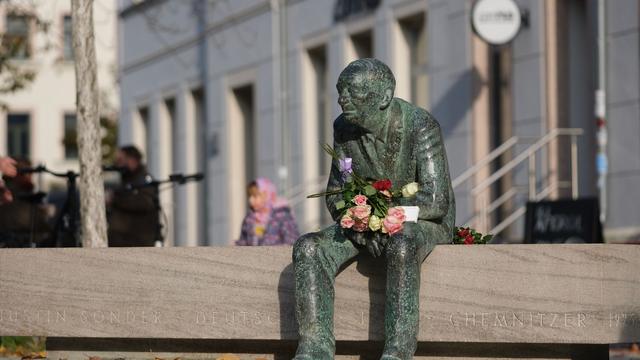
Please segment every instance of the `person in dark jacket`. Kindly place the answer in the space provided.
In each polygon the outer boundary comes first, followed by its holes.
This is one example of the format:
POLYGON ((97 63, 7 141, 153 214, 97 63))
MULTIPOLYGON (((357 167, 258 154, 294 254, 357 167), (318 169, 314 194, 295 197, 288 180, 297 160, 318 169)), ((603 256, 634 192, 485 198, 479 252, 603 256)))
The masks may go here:
POLYGON ((240 239, 236 241, 236 245, 254 246, 259 245, 292 245, 299 236, 298 228, 290 208, 284 200, 277 198, 274 184, 268 178, 259 178, 250 183, 247 188, 250 208, 242 224, 240 239))
POLYGON ((121 184, 113 193, 112 198, 107 201, 109 212, 109 228, 108 235, 110 247, 154 246, 158 237, 159 213, 157 204, 158 198, 157 188, 152 186, 136 188, 137 186, 147 183, 150 177, 145 166, 142 161, 142 153, 134 146, 122 146, 117 152, 115 164, 121 174, 121 184))

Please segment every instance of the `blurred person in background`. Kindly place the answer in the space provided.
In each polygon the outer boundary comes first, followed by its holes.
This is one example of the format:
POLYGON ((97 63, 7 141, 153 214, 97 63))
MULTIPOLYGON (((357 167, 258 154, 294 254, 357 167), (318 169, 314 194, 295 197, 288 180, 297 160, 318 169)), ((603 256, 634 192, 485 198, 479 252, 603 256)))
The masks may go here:
POLYGON ((49 222, 53 213, 49 207, 43 204, 43 200, 46 194, 41 192, 34 192, 35 185, 32 180, 32 173, 27 171, 23 172, 16 171, 16 167, 20 169, 31 169, 31 162, 27 159, 10 160, 9 165, 14 168, 7 171, 3 170, 4 191, 10 195, 11 200, 3 202, 0 206, 0 247, 33 247, 46 245, 51 229, 49 222))
POLYGON ((249 210, 242 224, 240 239, 236 241, 236 245, 249 246, 274 245, 289 245, 294 243, 299 236, 299 230, 289 205, 283 199, 279 199, 276 194, 276 189, 273 183, 267 178, 258 178, 247 186, 249 210))
POLYGON ((134 145, 120 147, 116 155, 115 167, 121 174, 121 184, 111 192, 107 193, 107 206, 109 225, 108 233, 109 247, 116 247, 154 246, 159 231, 158 196, 157 187, 147 186, 151 179, 146 167, 142 161, 142 154, 134 145))

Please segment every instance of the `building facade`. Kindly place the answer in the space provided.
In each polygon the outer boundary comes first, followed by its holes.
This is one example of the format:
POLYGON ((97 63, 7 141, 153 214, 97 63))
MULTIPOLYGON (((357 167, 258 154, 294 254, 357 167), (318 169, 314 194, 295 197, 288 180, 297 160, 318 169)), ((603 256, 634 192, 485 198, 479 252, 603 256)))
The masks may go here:
POLYGON ((639 118, 638 0, 606 1, 606 118, 597 123, 594 111, 598 74, 598 1, 518 0, 526 24, 511 43, 498 47, 489 46, 474 34, 470 21, 473 1, 467 0, 311 0, 165 1, 161 0, 121 1, 119 5, 121 105, 119 143, 135 143, 145 150, 152 174, 161 180, 173 173, 204 172, 205 181, 176 187, 164 197, 174 245, 225 245, 237 238, 246 208, 245 185, 259 175, 276 180, 281 194, 292 202, 302 231, 314 230, 330 222, 320 200, 305 200, 305 195, 321 190, 326 182, 329 161, 320 144, 332 142, 332 122, 340 112, 335 85, 339 73, 352 59, 375 56, 390 65, 397 78, 396 95, 429 109, 442 125, 456 194, 459 224, 470 223, 484 231, 499 229, 506 242, 522 239, 522 206, 529 199, 600 196, 607 233, 616 238, 638 234, 639 219, 628 207, 640 194, 632 185, 640 180, 639 118), (606 197, 599 194, 597 162, 599 123, 608 129, 606 197), (492 183, 493 177, 505 165, 501 179, 492 183), (554 129, 577 128, 575 134, 554 129), (495 153, 495 161, 483 161, 495 153))
MULTIPOLYGON (((71 2, 67 0, 41 0, 32 2, 18 1, 4 1, 0 3, 0 31, 8 38, 18 39, 23 44, 10 62, 20 67, 35 72, 35 79, 17 92, 3 94, 0 100, 7 108, 1 110, 0 135, 0 154, 30 159, 34 165, 43 163, 51 170, 61 172, 78 168, 78 152, 75 139, 76 129, 76 91, 71 30, 71 2)), ((101 0, 95 2, 94 9, 95 41, 97 58, 101 113, 103 117, 116 120, 118 113, 118 102, 116 78, 117 52, 117 8, 114 2, 101 0)), ((51 178, 47 177, 41 184, 45 188, 49 188, 51 178)))

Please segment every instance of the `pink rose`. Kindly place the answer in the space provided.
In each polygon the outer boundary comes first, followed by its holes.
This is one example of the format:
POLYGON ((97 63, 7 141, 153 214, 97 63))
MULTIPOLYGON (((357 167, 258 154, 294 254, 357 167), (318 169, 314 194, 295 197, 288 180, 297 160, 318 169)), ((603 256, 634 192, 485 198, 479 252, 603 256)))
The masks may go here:
POLYGON ((348 215, 344 215, 341 219, 340 224, 342 228, 351 228, 355 223, 355 221, 348 215))
POLYGON ((364 195, 358 194, 360 195, 356 195, 353 200, 354 201, 356 205, 361 206, 366 205, 367 201, 367 197, 364 195))
POLYGON ((387 215, 388 216, 393 217, 397 219, 401 222, 404 222, 406 219, 405 213, 403 208, 401 207, 391 207, 393 208, 389 208, 387 215))
POLYGON ((402 231, 404 222, 406 218, 405 214, 403 209, 398 207, 389 208, 387 216, 383 221, 383 228, 389 235, 393 235, 402 231))
POLYGON ((402 231, 403 225, 403 223, 397 221, 397 219, 390 217, 386 217, 383 221, 384 232, 388 233, 389 235, 393 235, 402 231))
POLYGON ((356 221, 352 229, 357 232, 364 232, 368 230, 368 218, 367 221, 356 221))
POLYGON ((371 206, 369 205, 361 205, 350 208, 352 216, 355 220, 358 220, 366 223, 365 219, 368 219, 371 213, 371 206))

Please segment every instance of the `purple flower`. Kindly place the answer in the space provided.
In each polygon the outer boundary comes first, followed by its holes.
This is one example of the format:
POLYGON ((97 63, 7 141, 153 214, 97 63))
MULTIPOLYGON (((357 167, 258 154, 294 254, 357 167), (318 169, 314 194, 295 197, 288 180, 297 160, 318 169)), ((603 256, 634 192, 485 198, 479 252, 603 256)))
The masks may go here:
POLYGON ((339 169, 342 175, 342 179, 344 183, 345 182, 349 180, 349 175, 353 173, 352 166, 352 158, 347 157, 343 159, 339 159, 339 169))

